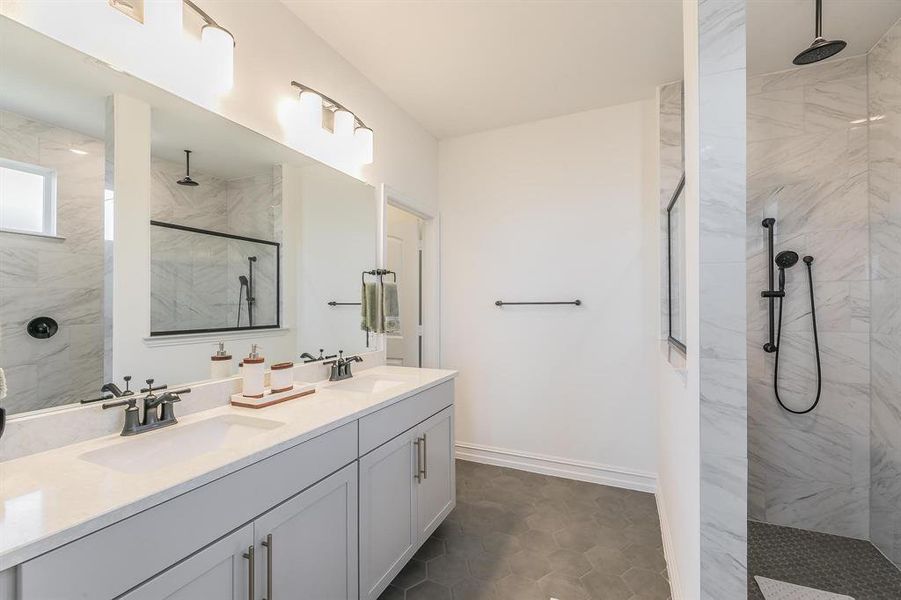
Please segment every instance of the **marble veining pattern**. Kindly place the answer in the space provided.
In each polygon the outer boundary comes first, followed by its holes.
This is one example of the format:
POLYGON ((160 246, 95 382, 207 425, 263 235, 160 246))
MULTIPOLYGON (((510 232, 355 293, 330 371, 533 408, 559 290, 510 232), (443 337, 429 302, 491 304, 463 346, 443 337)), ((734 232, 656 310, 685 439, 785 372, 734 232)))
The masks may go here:
MULTIPOLYGON (((238 276, 248 274, 248 256, 255 256, 254 277, 255 298, 254 325, 273 325, 277 323, 276 263, 275 248, 271 246, 164 228, 154 227, 151 231, 151 330, 164 331, 234 327, 238 324, 239 294, 238 276)), ((209 230, 274 241, 281 240, 280 168, 275 166, 271 172, 232 179, 226 179, 194 170, 192 176, 200 185, 196 187, 179 186, 175 183, 183 174, 181 164, 152 157, 152 219, 209 230)), ((248 326, 246 302, 242 295, 240 325, 248 326)))
POLYGON ((708 600, 742 597, 746 588, 746 520, 748 500, 747 401, 746 256, 746 139, 745 88, 746 6, 743 0, 698 0, 698 54, 700 118, 699 137, 700 154, 699 168, 700 328, 699 351, 700 361, 700 547, 701 599, 708 600))
POLYGON ((901 569, 901 368, 901 228, 901 21, 894 24, 868 55, 870 138, 870 190, 869 198, 871 302, 872 306, 870 343, 871 385, 869 524, 872 542, 901 569))
MULTIPOLYGON (((750 518, 857 538, 868 538, 870 333, 871 317, 868 203, 867 57, 854 57, 750 78, 748 84, 747 325, 751 363, 748 373, 750 480, 750 518), (788 249, 814 256, 813 271, 824 388, 815 414, 791 415, 777 406, 773 392, 774 357, 760 348, 767 339, 767 301, 759 297, 767 285, 766 231, 760 226, 763 217, 777 218, 775 252, 788 249)), ((801 262, 787 272, 779 371, 780 396, 790 407, 804 408, 812 401, 816 390, 816 372, 806 268, 801 262)))
POLYGON ((80 399, 96 397, 104 379, 103 348, 103 281, 105 264, 103 234, 104 170, 105 142, 74 131, 5 111, 0 111, 0 157, 52 168, 57 172, 57 232, 64 240, 0 233, 0 364, 8 374, 10 394, 3 402, 10 414, 66 404, 80 399), (28 321, 42 314, 56 319, 61 328, 53 338, 38 341, 24 331, 28 321))

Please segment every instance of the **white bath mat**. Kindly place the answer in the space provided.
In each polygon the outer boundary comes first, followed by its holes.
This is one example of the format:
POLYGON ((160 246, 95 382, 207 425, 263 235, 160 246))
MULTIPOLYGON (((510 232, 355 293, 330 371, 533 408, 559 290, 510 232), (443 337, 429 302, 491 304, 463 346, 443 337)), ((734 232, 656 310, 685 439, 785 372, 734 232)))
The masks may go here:
POLYGON ((842 595, 784 582, 757 576, 754 577, 766 600, 855 600, 851 597, 846 595, 842 595))

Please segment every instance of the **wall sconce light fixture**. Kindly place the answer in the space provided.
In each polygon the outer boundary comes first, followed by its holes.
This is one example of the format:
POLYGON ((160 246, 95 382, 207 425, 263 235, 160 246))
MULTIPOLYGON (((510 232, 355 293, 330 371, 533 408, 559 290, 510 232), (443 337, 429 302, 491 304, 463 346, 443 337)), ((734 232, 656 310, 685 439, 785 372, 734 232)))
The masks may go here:
POLYGON ((299 89, 300 117, 301 126, 312 129, 325 129, 323 122, 323 114, 330 114, 331 132, 337 141, 345 140, 356 151, 362 164, 371 164, 373 160, 373 131, 357 116, 341 104, 330 97, 310 87, 292 80, 291 85, 299 89))
POLYGON ((233 85, 234 55, 235 40, 232 33, 217 23, 212 17, 190 0, 183 0, 183 3, 197 13, 204 22, 201 31, 201 44, 205 51, 214 59, 218 73, 217 81, 220 82, 224 91, 231 89, 233 85))

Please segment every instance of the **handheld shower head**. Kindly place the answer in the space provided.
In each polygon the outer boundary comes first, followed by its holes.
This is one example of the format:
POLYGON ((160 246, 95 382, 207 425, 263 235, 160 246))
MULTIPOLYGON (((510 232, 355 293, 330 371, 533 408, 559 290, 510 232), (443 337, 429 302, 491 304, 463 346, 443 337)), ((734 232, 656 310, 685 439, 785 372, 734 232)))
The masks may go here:
POLYGON ((795 251, 786 250, 778 253, 775 258, 774 261, 780 269, 785 269, 793 267, 799 261, 799 256, 795 251))
POLYGON ((246 276, 244 275, 240 275, 239 278, 238 276, 240 285, 245 287, 248 286, 248 280, 246 276))

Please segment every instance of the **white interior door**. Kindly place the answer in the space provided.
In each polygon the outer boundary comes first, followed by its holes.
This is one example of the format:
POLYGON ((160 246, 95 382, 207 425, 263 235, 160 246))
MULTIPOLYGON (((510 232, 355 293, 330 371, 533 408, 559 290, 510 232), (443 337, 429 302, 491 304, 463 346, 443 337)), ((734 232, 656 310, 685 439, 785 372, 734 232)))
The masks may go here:
POLYGON ((420 219, 414 215, 388 204, 387 211, 387 268, 397 273, 401 323, 401 331, 399 335, 387 336, 387 363, 393 365, 419 367, 420 361, 420 219))

